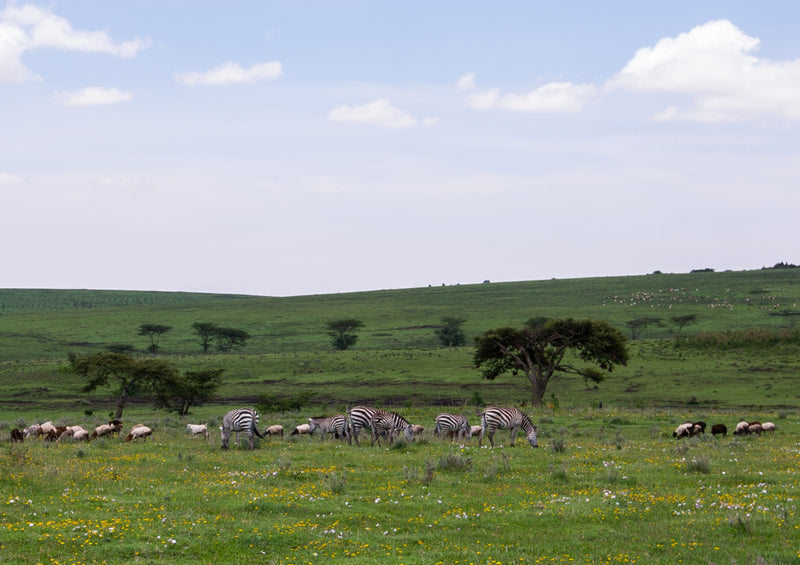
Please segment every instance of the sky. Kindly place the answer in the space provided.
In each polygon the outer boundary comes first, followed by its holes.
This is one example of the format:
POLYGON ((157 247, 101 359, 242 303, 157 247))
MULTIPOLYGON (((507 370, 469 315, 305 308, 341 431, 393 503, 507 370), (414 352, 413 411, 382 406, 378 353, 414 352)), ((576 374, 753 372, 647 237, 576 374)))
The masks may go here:
POLYGON ((655 3, 634 1, 305 0, 140 0, 129 2, 51 0, 0 4, 0 288, 71 288, 180 291, 290 296, 475 283, 689 272, 693 269, 750 270, 785 262, 797 264, 800 188, 800 3, 793 1, 692 0, 655 3))

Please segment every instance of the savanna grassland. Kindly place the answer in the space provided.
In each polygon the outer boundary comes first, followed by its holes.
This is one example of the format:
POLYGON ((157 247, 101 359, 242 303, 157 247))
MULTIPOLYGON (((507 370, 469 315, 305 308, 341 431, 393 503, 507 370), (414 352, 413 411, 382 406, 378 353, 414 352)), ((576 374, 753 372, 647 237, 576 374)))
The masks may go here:
POLYGON ((765 269, 760 271, 676 274, 486 284, 284 298, 121 291, 0 290, 0 559, 4 563, 323 563, 345 561, 356 563, 800 563, 800 517, 797 513, 800 466, 800 346, 794 338, 800 294, 800 269, 765 269), (532 408, 523 376, 484 380, 472 365, 472 347, 442 348, 432 332, 445 316, 463 316, 468 337, 502 325, 520 326, 531 317, 602 318, 630 335, 630 320, 658 318, 630 343, 630 362, 597 385, 566 377, 550 383, 543 408, 532 408), (184 420, 153 408, 147 397, 136 397, 124 412, 125 426, 142 421, 154 429, 153 439, 138 443, 110 437, 85 444, 8 441, 9 428, 46 420, 91 428, 107 420, 115 399, 110 388, 84 395, 80 379, 65 369, 67 354, 97 352, 128 343, 144 358, 148 343, 136 330, 149 322, 173 327, 161 339, 159 355, 183 371, 224 367, 224 381, 214 401, 196 409, 184 420), (297 411, 262 411, 260 428, 280 422, 288 431, 311 416, 341 412, 358 402, 388 407, 427 429, 418 441, 377 447, 295 436, 260 440, 256 450, 220 451, 218 432, 208 441, 186 437, 185 423, 207 422, 214 431, 229 408, 254 404, 261 395, 287 399, 300 394, 306 400, 297 411), (479 447, 475 438, 456 443, 432 437, 434 415, 443 410, 466 414, 474 424, 481 403, 514 404, 529 412, 539 431, 539 449, 530 449, 523 438, 510 450, 507 431, 497 431, 497 448, 479 447), (724 422, 730 430, 742 419, 776 422, 775 435, 674 440, 672 430, 683 421, 724 422), (191 323, 207 321, 244 329, 253 336, 246 346, 234 352, 202 354, 191 323), (365 322, 351 350, 333 351, 324 329, 326 320, 353 317, 365 322), (674 317, 694 315, 693 323, 678 329, 674 317))

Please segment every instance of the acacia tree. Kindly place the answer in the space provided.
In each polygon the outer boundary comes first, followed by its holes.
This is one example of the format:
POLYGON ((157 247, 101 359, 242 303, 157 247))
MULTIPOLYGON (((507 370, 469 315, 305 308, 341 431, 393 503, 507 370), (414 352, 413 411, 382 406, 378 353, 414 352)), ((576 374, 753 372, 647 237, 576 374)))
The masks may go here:
POLYGON ((345 350, 354 345, 359 337, 353 332, 358 328, 363 327, 363 322, 358 319, 348 319, 332 320, 327 322, 328 333, 332 340, 333 347, 338 350, 345 350))
POLYGON ((247 342, 252 336, 244 330, 233 328, 217 327, 214 332, 214 335, 217 341, 217 346, 218 350, 224 353, 228 353, 235 348, 245 346, 247 342))
POLYGON ((690 314, 686 315, 673 316, 670 319, 676 326, 674 333, 676 339, 679 337, 683 329, 688 325, 695 323, 697 319, 697 314, 690 314))
POLYGON ((631 330, 631 339, 634 340, 638 339, 647 328, 652 325, 659 327, 663 325, 660 317, 640 317, 626 322, 626 326, 631 330))
POLYGON ((168 382, 177 378, 177 370, 165 360, 155 359, 138 360, 128 355, 119 353, 100 353, 98 354, 78 356, 70 353, 69 360, 69 367, 72 372, 88 379, 87 384, 83 387, 82 392, 92 392, 98 388, 108 386, 113 388, 117 398, 116 401, 114 418, 119 420, 130 397, 137 394, 150 394, 163 382, 168 382))
POLYGON ((225 369, 218 368, 199 371, 188 371, 184 374, 175 374, 171 378, 161 381, 156 388, 156 406, 177 413, 180 418, 187 415, 191 407, 200 406, 213 398, 222 382, 222 374, 225 369))
POLYGON ((154 356, 158 352, 159 346, 159 340, 162 335, 173 328, 170 326, 155 324, 141 324, 138 335, 150 337, 151 343, 148 349, 154 356))
POLYGON ((466 344, 466 335, 461 326, 467 321, 465 318, 452 316, 442 317, 442 325, 435 329, 435 334, 443 346, 448 347, 458 347, 466 344))
POLYGON ((204 354, 208 353, 213 339, 216 334, 218 327, 216 324, 209 322, 196 322, 191 325, 192 327, 200 339, 202 348, 204 354))
POLYGON ((547 385, 556 376, 562 374, 574 374, 596 382, 602 381, 604 377, 603 371, 611 372, 616 365, 626 365, 628 358, 626 338, 620 331, 603 321, 563 319, 555 319, 536 326, 519 329, 507 327, 491 330, 475 338, 474 364, 478 368, 482 368, 482 377, 492 380, 507 372, 517 375, 520 371, 526 376, 531 386, 531 405, 541 406, 547 385), (570 360, 574 358, 587 362, 588 366, 579 367, 570 360), (572 353, 569 358, 565 359, 567 353, 572 353))

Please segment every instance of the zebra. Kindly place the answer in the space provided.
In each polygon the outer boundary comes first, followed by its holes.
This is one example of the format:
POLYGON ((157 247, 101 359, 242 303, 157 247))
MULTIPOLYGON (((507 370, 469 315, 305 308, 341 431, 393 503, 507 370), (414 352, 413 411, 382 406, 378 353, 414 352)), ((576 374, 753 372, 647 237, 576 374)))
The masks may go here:
POLYGON ((352 440, 355 439, 356 445, 360 445, 358 438, 362 428, 368 428, 372 431, 372 424, 375 414, 379 412, 385 413, 385 411, 378 409, 365 406, 356 406, 346 411, 350 422, 350 433, 348 437, 348 443, 352 444, 352 440))
POLYGON ((407 441, 414 441, 414 435, 413 426, 404 418, 398 414, 391 412, 380 411, 373 416, 372 423, 372 445, 377 438, 378 445, 381 445, 380 438, 383 432, 388 434, 388 442, 392 443, 395 431, 402 430, 404 436, 407 441))
POLYGON ((259 418, 257 412, 251 408, 231 409, 223 418, 221 429, 221 435, 222 449, 228 449, 228 443, 231 432, 236 432, 237 436, 237 447, 240 446, 239 439, 239 432, 245 432, 249 438, 249 450, 254 450, 254 434, 260 438, 264 437, 257 429, 258 420, 259 418))
POLYGON ((521 428, 526 432, 526 438, 532 447, 538 447, 536 428, 532 423, 529 416, 516 408, 512 407, 487 407, 481 414, 481 424, 482 428, 479 438, 479 444, 480 446, 484 435, 487 431, 491 446, 494 447, 494 443, 493 439, 496 429, 510 429, 510 447, 514 447, 514 442, 517 431, 521 428))
POLYGON ((438 437, 444 437, 451 434, 454 439, 457 437, 460 442, 465 435, 469 435, 470 431, 470 427, 466 416, 447 413, 441 413, 436 416, 435 421, 436 424, 434 434, 438 437))
POLYGON ((313 434, 315 430, 320 429, 321 441, 324 440, 325 434, 331 433, 335 434, 335 438, 349 438, 349 429, 346 417, 342 414, 329 417, 318 417, 308 418, 310 429, 310 434, 313 434))

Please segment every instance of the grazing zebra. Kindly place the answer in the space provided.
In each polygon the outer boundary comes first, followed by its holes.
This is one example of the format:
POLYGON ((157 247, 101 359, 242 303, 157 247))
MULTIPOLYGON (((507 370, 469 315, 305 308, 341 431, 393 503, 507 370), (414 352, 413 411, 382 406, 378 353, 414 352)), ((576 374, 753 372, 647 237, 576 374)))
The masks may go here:
POLYGON ((347 411, 350 422, 350 433, 348 437, 348 443, 352 444, 352 440, 355 439, 356 445, 360 445, 358 438, 362 428, 369 428, 371 431, 373 427, 372 423, 375 415, 377 412, 385 413, 385 411, 378 409, 365 406, 356 406, 347 411))
POLYGON ((253 409, 249 408, 232 409, 224 416, 221 428, 221 435, 222 449, 228 449, 228 443, 231 432, 236 432, 237 436, 237 447, 240 446, 239 441, 239 432, 243 432, 247 434, 249 438, 249 450, 254 449, 254 434, 261 438, 265 437, 257 430, 258 419, 259 419, 257 412, 253 409))
POLYGON ((496 429, 510 429, 510 447, 514 447, 514 442, 517 431, 521 428, 526 432, 526 436, 528 441, 532 447, 538 447, 536 428, 532 423, 528 415, 513 407, 488 407, 481 414, 481 423, 482 429, 479 438, 479 444, 480 446, 484 435, 487 431, 491 446, 494 447, 493 439, 496 429))
POLYGON ((374 445, 376 439, 381 446, 381 435, 385 432, 388 436, 388 444, 393 441, 395 431, 402 431, 404 436, 407 441, 414 441, 414 431, 412 425, 400 415, 393 412, 386 412, 381 410, 373 416, 372 425, 372 444, 374 445))
POLYGON ((330 417, 320 417, 308 418, 310 429, 309 433, 313 435, 314 431, 319 429, 321 438, 321 442, 325 438, 325 434, 333 433, 335 438, 349 438, 349 433, 347 420, 344 414, 340 414, 330 417))
POLYGON ((455 440, 456 436, 460 442, 465 435, 469 435, 470 431, 470 427, 466 416, 447 413, 441 413, 436 416, 435 421, 436 424, 434 434, 438 437, 445 437, 450 434, 455 440))

